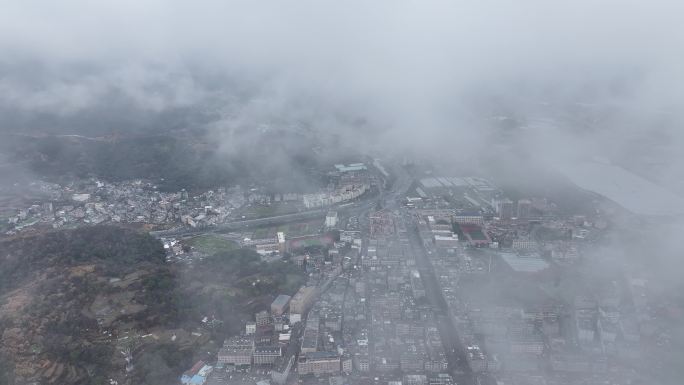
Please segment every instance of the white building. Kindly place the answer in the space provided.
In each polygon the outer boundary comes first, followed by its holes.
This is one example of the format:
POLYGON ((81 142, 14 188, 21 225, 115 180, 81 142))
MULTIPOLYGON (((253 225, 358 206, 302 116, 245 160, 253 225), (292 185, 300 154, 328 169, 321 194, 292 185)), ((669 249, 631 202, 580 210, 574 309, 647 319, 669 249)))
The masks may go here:
POLYGON ((512 241, 512 247, 513 249, 522 250, 528 250, 535 249, 539 246, 537 242, 529 239, 516 239, 512 241))
POLYGON ((448 248, 454 248, 458 247, 459 241, 458 235, 452 233, 449 235, 443 235, 437 234, 433 235, 436 248, 437 247, 448 248))
POLYGON ((337 225, 338 221, 338 215, 336 211, 329 211, 326 216, 325 221, 325 226, 328 228, 333 228, 337 225))
POLYGON ((325 193, 303 194, 302 199, 303 203, 306 208, 312 208, 323 207, 332 205, 355 199, 364 194, 368 188, 368 184, 361 184, 357 185, 349 185, 339 189, 331 193, 325 193))

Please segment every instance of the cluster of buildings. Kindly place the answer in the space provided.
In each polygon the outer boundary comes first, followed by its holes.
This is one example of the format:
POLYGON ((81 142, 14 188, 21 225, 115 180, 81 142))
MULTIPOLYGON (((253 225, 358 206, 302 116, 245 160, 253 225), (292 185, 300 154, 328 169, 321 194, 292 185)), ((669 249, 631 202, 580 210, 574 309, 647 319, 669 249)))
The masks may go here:
POLYGON ((353 163, 348 165, 342 164, 335 164, 333 170, 328 173, 330 184, 327 190, 309 194, 303 194, 302 198, 302 202, 305 208, 312 209, 326 207, 351 201, 358 198, 367 192, 373 182, 373 178, 367 167, 364 163, 353 163))
POLYGON ((259 188, 243 188, 236 186, 229 188, 220 188, 193 195, 184 190, 177 192, 162 192, 153 183, 140 180, 109 182, 93 179, 81 180, 65 185, 36 181, 32 186, 42 198, 37 199, 26 207, 17 210, 8 217, 9 234, 36 225, 44 225, 56 228, 105 223, 138 223, 171 226, 185 226, 193 228, 203 228, 223 223, 229 220, 243 219, 252 212, 249 208, 285 204, 291 210, 313 209, 341 204, 358 198, 369 190, 372 178, 365 165, 361 163, 346 165, 335 165, 335 171, 330 173, 331 186, 326 191, 310 194, 296 193, 265 193, 259 188))
MULTIPOLYGON (((506 221, 514 219, 538 219, 546 216, 555 208, 544 199, 533 198, 514 201, 505 196, 503 192, 490 181, 480 177, 467 176, 469 177, 433 177, 420 179, 414 190, 414 194, 406 198, 406 204, 412 208, 424 208, 428 206, 432 208, 447 208, 452 209, 460 215, 466 215, 470 213, 487 218, 495 217, 499 220, 506 221)), ((469 223, 478 223, 470 218, 469 223)))
POLYGON ((321 192, 309 194, 302 194, 302 201, 305 208, 311 209, 330 206, 350 201, 359 197, 365 193, 369 189, 369 185, 366 183, 362 183, 358 184, 350 184, 342 186, 328 192, 321 192))
POLYGON ((259 312, 241 334, 227 339, 217 355, 217 363, 212 375, 219 376, 223 373, 244 371, 255 372, 268 371, 270 383, 281 384, 297 379, 301 383, 316 382, 323 377, 331 383, 377 383, 378 379, 395 384, 449 385, 454 383, 433 310, 428 304, 420 270, 416 266, 413 250, 408 239, 408 229, 403 219, 391 212, 371 214, 362 221, 357 217, 348 218, 340 224, 339 240, 319 254, 293 256, 291 260, 306 269, 309 275, 307 283, 291 296, 279 295, 272 303, 270 309, 259 312), (391 226, 370 238, 370 217, 387 216, 385 226, 391 226))
POLYGON ((424 198, 419 197, 404 205, 412 212, 417 215, 419 232, 425 247, 429 249, 438 248, 453 250, 456 245, 472 248, 490 248, 504 250, 534 259, 541 256, 550 258, 559 263, 572 264, 580 260, 581 252, 578 246, 581 242, 593 239, 606 227, 606 220, 600 217, 588 219, 581 215, 562 216, 555 209, 555 205, 542 198, 521 199, 514 201, 507 198, 492 183, 480 178, 465 177, 461 178, 426 178, 413 190, 423 193, 424 198))
POLYGON ((281 294, 276 297, 272 303, 269 310, 263 310, 255 314, 254 320, 245 324, 243 334, 233 336, 224 341, 223 347, 217 353, 217 370, 231 372, 248 370, 254 368, 264 368, 273 373, 274 379, 284 382, 284 378, 278 377, 278 369, 284 368, 289 372, 296 353, 290 343, 293 336, 298 336, 298 329, 291 327, 297 323, 290 320, 290 308, 293 298, 288 295, 281 294))
POLYGON ((184 373, 180 380, 182 384, 202 385, 207 384, 226 384, 226 373, 235 373, 248 371, 255 368, 269 370, 272 374, 273 380, 277 383, 284 383, 291 368, 296 352, 290 344, 290 340, 293 334, 297 336, 298 330, 291 328, 291 323, 288 316, 291 297, 287 295, 281 294, 275 298, 270 307, 270 311, 264 310, 255 314, 254 320, 245 324, 243 334, 232 336, 225 340, 216 357, 216 365, 208 366, 201 361, 184 373), (202 366, 209 369, 202 372, 197 369, 202 366), (286 372, 283 377, 281 370, 286 372))
POLYGON ((428 200, 434 201, 437 197, 453 197, 453 201, 450 199, 451 206, 461 209, 473 211, 484 211, 490 214, 493 212, 492 202, 501 197, 501 191, 490 182, 484 178, 469 176, 471 177, 434 177, 419 179, 418 185, 415 189, 415 195, 411 197, 417 202, 428 200))
POLYGON ((25 208, 19 209, 16 215, 11 216, 8 220, 12 228, 9 232, 16 232, 30 226, 41 225, 58 228, 105 223, 140 223, 160 225, 178 225, 182 224, 194 227, 208 226, 223 222, 230 217, 233 211, 243 206, 247 201, 245 192, 239 187, 210 190, 198 195, 191 196, 184 190, 175 193, 159 191, 154 184, 138 180, 113 183, 91 179, 68 185, 62 185, 38 182, 45 198, 25 208))
MULTIPOLYGON (((572 384, 576 378, 589 383, 622 383, 632 380, 628 363, 654 362, 656 355, 644 356, 644 346, 666 346, 669 338, 655 312, 647 281, 618 274, 613 282, 587 283, 585 290, 557 296, 559 275, 582 266, 584 251, 607 226, 604 218, 559 214, 546 199, 509 199, 488 180, 472 177, 437 177, 420 179, 402 208, 391 207, 350 218, 340 217, 337 211, 329 211, 316 237, 334 233, 340 236, 323 243, 319 251, 303 252, 296 237, 288 240, 282 230, 258 240, 241 239, 241 247, 253 247, 261 255, 292 253, 291 261, 307 271, 308 281, 297 292, 278 295, 269 308, 258 312, 241 333, 225 340, 212 365, 199 361, 180 378, 182 384, 226 384, 225 373, 269 373, 263 378, 274 384, 319 382, 324 377, 330 384, 449 385, 470 375, 477 384, 572 384), (446 306, 446 318, 456 337, 459 351, 445 351, 444 320, 439 317, 424 278, 433 273, 446 306), (528 290, 524 294, 504 292, 498 283, 510 288, 528 290), (429 259, 430 272, 418 258, 429 259)), ((187 192, 165 193, 142 181, 111 184, 92 180, 70 187, 44 184, 47 199, 22 210, 10 219, 14 231, 42 222, 53 227, 112 222, 170 223, 198 227, 227 220, 237 208, 251 204, 269 204, 275 201, 300 201, 303 208, 319 208, 353 200, 366 192, 371 184, 365 164, 337 165, 331 175, 338 185, 327 193, 271 196, 235 189, 219 189, 190 197, 187 192)), ((168 243, 171 249, 181 248, 180 243, 168 243)))
POLYGON ((196 363, 182 375, 180 380, 183 385, 202 385, 206 383, 207 379, 211 374, 214 367, 206 364, 201 360, 196 363))
MULTIPOLYGON (((478 195, 482 208, 474 212, 473 194, 435 203, 429 195, 418 201, 414 200, 407 210, 414 216, 419 237, 434 270, 461 348, 460 354, 476 382, 522 384, 629 383, 638 377, 630 366, 643 365, 644 338, 658 338, 654 320, 647 310, 646 281, 618 275, 611 283, 586 281, 586 287, 572 296, 554 294, 562 273, 575 271, 583 265, 583 252, 606 226, 602 217, 588 218, 578 215, 563 216, 543 209, 553 206, 542 200, 524 199, 514 202, 492 191, 496 196, 485 209, 486 194, 478 195), (472 237, 472 228, 483 233, 481 243, 472 237), (504 291, 510 287, 521 291, 509 294, 504 291)), ((422 181, 422 190, 441 189, 440 193, 454 192, 456 183, 452 179, 431 178, 422 181)))
POLYGON ((227 339, 217 355, 217 362, 213 375, 217 378, 228 372, 267 372, 270 383, 283 384, 293 376, 305 377, 326 375, 337 376, 352 371, 352 359, 345 351, 342 337, 343 317, 343 305, 348 284, 347 271, 352 268, 351 260, 359 255, 362 242, 359 230, 347 233, 350 242, 336 242, 330 249, 314 255, 294 254, 291 261, 309 272, 307 283, 291 296, 282 294, 276 297, 268 310, 259 311, 252 321, 245 324, 244 332, 227 339))
POLYGON ((372 373, 385 379, 390 383, 449 383, 453 380, 449 374, 450 370, 447 357, 438 328, 434 310, 427 299, 421 271, 416 266, 415 251, 409 240, 409 230, 403 217, 388 209, 369 214, 369 239, 360 259, 361 269, 357 271, 358 279, 353 280, 354 290, 346 293, 354 297, 354 305, 348 315, 355 318, 353 322, 345 323, 353 337, 349 346, 355 369, 361 372, 372 373))

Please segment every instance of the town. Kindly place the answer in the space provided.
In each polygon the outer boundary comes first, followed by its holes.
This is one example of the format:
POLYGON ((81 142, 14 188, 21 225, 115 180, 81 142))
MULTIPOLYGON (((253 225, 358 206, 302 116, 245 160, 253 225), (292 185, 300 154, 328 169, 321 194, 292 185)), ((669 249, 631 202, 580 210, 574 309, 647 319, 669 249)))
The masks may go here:
POLYGON ((0 385, 684 385, 684 144, 684 54, 684 0, 335 1, 68 1, 4 1, 0 16, 0 385))
POLYGON ((9 235, 34 227, 63 228, 109 223, 140 224, 163 228, 174 227, 198 229, 208 228, 228 222, 279 214, 294 214, 304 211, 313 211, 357 199, 370 189, 370 180, 358 176, 359 171, 366 170, 366 165, 354 164, 347 166, 339 164, 330 173, 330 184, 318 192, 306 193, 297 192, 281 193, 268 193, 258 186, 243 188, 237 186, 206 191, 193 196, 184 190, 176 192, 161 192, 154 184, 140 180, 124 182, 104 182, 96 179, 82 180, 65 185, 40 181, 33 182, 30 187, 44 197, 10 215, 7 220, 5 233, 9 235))
MULTIPOLYGON (((526 197, 513 201, 491 181, 481 177, 413 177, 400 167, 393 168, 391 176, 384 167, 357 165, 338 169, 337 177, 369 190, 358 197, 326 203, 320 217, 292 222, 289 216, 250 228, 247 224, 230 231, 206 226, 201 236, 186 219, 184 227, 159 232, 170 262, 191 263, 209 251, 191 240, 209 236, 257 251, 264 260, 286 260, 306 271, 307 283, 294 292, 273 294, 273 302, 241 327, 242 333, 228 337, 219 349, 186 370, 179 380, 183 384, 386 384, 390 385, 507 384, 633 384, 643 376, 638 369, 659 366, 654 352, 667 349, 667 327, 652 310, 659 300, 649 297, 649 282, 634 271, 617 272, 611 281, 592 279, 588 273, 598 261, 588 259, 595 242, 605 234, 610 211, 600 206, 590 215, 565 212, 544 197, 526 197)), ((221 190, 197 199, 200 204, 226 214, 253 200, 236 191, 221 190)), ((161 196, 172 205, 188 200, 180 194, 161 196)))

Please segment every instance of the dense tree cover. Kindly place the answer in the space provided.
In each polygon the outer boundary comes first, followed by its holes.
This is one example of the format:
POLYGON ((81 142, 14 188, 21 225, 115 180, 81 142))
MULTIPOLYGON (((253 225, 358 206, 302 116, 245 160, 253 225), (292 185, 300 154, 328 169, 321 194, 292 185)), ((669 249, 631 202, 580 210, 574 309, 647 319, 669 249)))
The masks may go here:
POLYGON ((246 318, 250 318, 253 312, 261 309, 272 301, 274 295, 281 293, 292 294, 305 282, 305 275, 302 269, 291 263, 285 261, 267 262, 262 261, 257 253, 248 249, 236 249, 208 256, 174 277, 157 275, 146 278, 145 283, 146 289, 144 302, 150 304, 150 309, 155 309, 154 314, 164 315, 161 320, 174 326, 189 326, 206 316, 212 316, 223 322, 213 330, 219 339, 228 334, 237 332, 246 318), (149 290, 154 287, 160 290, 149 290))
POLYGON ((267 264, 261 262, 258 254, 252 250, 243 248, 215 254, 205 258, 197 264, 200 269, 208 270, 228 275, 242 276, 256 273, 259 267, 267 264))
POLYGON ((13 374, 14 369, 12 364, 8 358, 4 354, 0 353, 0 385, 15 385, 14 378, 14 372, 13 374))
POLYGON ((92 176, 112 181, 139 179, 154 180, 162 191, 178 191, 183 188, 190 190, 203 190, 219 186, 249 183, 256 180, 271 192, 288 192, 318 188, 325 180, 325 173, 320 171, 322 167, 329 167, 329 162, 310 150, 315 146, 315 139, 281 131, 278 135, 252 134, 249 130, 241 140, 245 142, 237 145, 211 137, 204 138, 205 133, 198 131, 193 137, 178 137, 163 135, 87 138, 56 136, 32 137, 5 137, 6 143, 0 143, 0 147, 12 155, 9 159, 27 166, 34 173, 52 179, 68 176, 80 178, 92 176), (268 149, 268 156, 253 152, 254 148, 268 149), (221 144, 229 145, 230 150, 224 150, 221 144))
POLYGON ((26 161, 31 170, 47 177, 70 175, 81 178, 93 176, 113 181, 136 179, 149 179, 158 181, 160 190, 178 191, 182 188, 191 189, 203 189, 233 182, 239 177, 246 174, 246 167, 237 156, 227 160, 217 156, 216 149, 208 146, 192 143, 185 139, 158 135, 129 137, 113 140, 82 140, 60 137, 22 138, 13 150, 17 152, 14 158, 26 161))
POLYGON ((174 384, 178 382, 178 374, 179 368, 189 368, 193 363, 192 358, 192 352, 189 350, 179 350, 177 346, 172 344, 161 344, 148 349, 139 355, 136 361, 136 369, 134 373, 136 384, 145 385, 170 384, 174 384))
POLYGON ((200 268, 227 277, 235 277, 235 286, 247 296, 258 296, 280 292, 295 292, 305 281, 302 269, 293 264, 286 261, 264 262, 257 253, 249 249, 238 249, 226 252, 218 253, 203 260, 200 264, 200 268))
MULTIPOLYGON (((6 356, 3 364, 12 370, 12 360, 20 359, 26 365, 25 354, 30 352, 33 359, 46 359, 63 367, 62 376, 55 380, 73 383, 106 384, 113 368, 113 357, 117 355, 113 344, 102 341, 97 320, 88 315, 88 309, 95 297, 122 290, 109 284, 109 278, 133 272, 152 275, 169 273, 165 261, 165 253, 160 242, 147 234, 111 226, 97 226, 71 230, 53 231, 41 234, 0 241, 0 295, 12 296, 15 289, 30 293, 29 301, 16 311, 0 313, 0 337, 7 329, 18 335, 19 345, 7 346, 8 350, 0 349, 0 352, 23 352, 21 357, 6 356), (32 341, 30 346, 23 341, 32 341)), ((5 378, 0 377, 0 383, 11 383, 11 370, 7 369, 5 378)), ((167 287, 148 287, 151 296, 167 287)), ((134 284, 128 290, 143 290, 134 284)), ((3 344, 11 341, 3 339, 3 344)))
POLYGON ((144 262, 163 265, 165 258, 165 252, 160 242, 147 234, 112 226, 95 226, 76 229, 50 232, 35 236, 0 240, 0 293, 9 290, 32 273, 46 267, 68 266, 95 262, 103 275, 116 276, 133 271, 136 263, 144 262))
POLYGON ((132 318, 143 328, 163 325, 166 326, 177 326, 182 319, 182 310, 183 306, 182 293, 177 275, 173 272, 169 270, 163 270, 147 276, 143 280, 142 286, 143 289, 136 298, 137 302, 144 304, 148 307, 142 312, 137 314, 132 318))

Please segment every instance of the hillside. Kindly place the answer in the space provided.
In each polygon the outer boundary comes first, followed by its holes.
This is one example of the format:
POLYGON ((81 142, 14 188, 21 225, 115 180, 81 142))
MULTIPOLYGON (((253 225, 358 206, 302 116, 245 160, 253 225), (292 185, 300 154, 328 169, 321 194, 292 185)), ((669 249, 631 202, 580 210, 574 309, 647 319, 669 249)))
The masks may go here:
POLYGON ((238 158, 229 159, 230 167, 226 166, 226 159, 221 159, 217 156, 215 146, 170 136, 150 135, 118 138, 88 138, 77 136, 56 136, 34 137, 4 136, 5 145, 0 145, 0 151, 5 153, 13 166, 19 165, 35 175, 56 179, 66 176, 81 178, 93 176, 113 181, 136 179, 150 179, 159 181, 159 189, 177 191, 182 188, 193 189, 211 188, 218 185, 232 183, 245 174, 245 167, 238 158))
POLYGON ((251 250, 235 250, 211 256, 192 266, 166 264, 163 246, 149 235, 118 227, 97 226, 73 230, 53 231, 41 234, 0 240, 0 384, 106 384, 113 378, 120 384, 172 384, 194 359, 205 358, 219 347, 224 337, 238 331, 241 323, 272 300, 272 293, 293 293, 304 280, 303 273, 291 263, 263 263, 251 250), (132 365, 126 371, 125 353, 130 355, 132 365), (201 322, 204 317, 216 320, 210 324, 201 322))
POLYGON ((31 136, 0 134, 0 169, 13 182, 20 178, 22 171, 32 177, 38 177, 56 181, 63 179, 94 177, 112 181, 139 179, 154 180, 161 190, 168 191, 211 189, 220 186, 258 182, 275 191, 297 191, 302 185, 318 187, 323 175, 319 175, 319 169, 340 161, 332 148, 327 148, 322 156, 311 150, 319 145, 318 139, 295 132, 282 131, 265 133, 243 132, 236 134, 236 140, 224 138, 220 133, 207 134, 200 130, 183 136, 163 135, 114 135, 95 137, 76 135, 39 135, 31 136), (254 152, 253 148, 268 148, 268 157, 261 152, 254 152))
MULTIPOLYGON (((35 236, 1 240, 0 245, 0 332, 2 336, 2 355, 12 369, 17 385, 30 380, 45 383, 101 383, 120 360, 112 342, 121 323, 127 322, 151 324, 164 321, 155 312, 155 308, 147 305, 143 278, 155 275, 169 276, 170 272, 164 261, 164 250, 154 238, 128 230, 112 227, 93 227, 67 231, 51 232, 35 236)), ((5 382, 12 383, 9 375, 5 382)))

